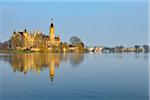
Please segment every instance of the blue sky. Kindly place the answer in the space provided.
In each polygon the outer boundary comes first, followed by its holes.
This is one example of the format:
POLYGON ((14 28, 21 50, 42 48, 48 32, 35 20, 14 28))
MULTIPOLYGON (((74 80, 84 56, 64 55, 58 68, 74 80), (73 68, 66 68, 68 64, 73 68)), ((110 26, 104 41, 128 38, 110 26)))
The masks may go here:
POLYGON ((131 46, 136 44, 140 44, 140 45, 148 43, 148 3, 145 1, 136 2, 135 0, 131 2, 124 0, 125 2, 106 0, 112 2, 39 2, 19 2, 14 2, 2 2, 0 5, 0 41, 5 41, 11 36, 14 29, 17 31, 22 31, 25 27, 29 31, 34 31, 39 30, 48 35, 49 33, 49 27, 51 18, 54 18, 55 32, 60 34, 62 41, 66 41, 68 42, 71 36, 77 36, 81 38, 86 45, 102 45, 111 46, 120 45, 131 46))

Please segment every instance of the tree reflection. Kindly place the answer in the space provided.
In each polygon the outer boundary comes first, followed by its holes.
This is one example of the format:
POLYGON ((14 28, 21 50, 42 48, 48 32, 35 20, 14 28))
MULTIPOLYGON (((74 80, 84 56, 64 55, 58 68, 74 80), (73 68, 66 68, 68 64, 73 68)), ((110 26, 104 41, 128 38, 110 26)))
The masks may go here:
POLYGON ((74 53, 70 55, 69 58, 70 62, 73 67, 75 66, 75 67, 79 65, 80 63, 81 65, 82 60, 83 62, 84 57, 83 53, 74 53))
POLYGON ((25 75, 29 73, 30 72, 37 72, 35 73, 40 74, 40 72, 48 68, 49 68, 49 76, 51 81, 53 81, 55 73, 55 68, 59 68, 61 62, 63 62, 70 61, 71 65, 72 66, 76 66, 82 62, 84 58, 83 54, 76 53, 72 54, 67 54, 63 53, 65 54, 55 53, 27 53, 23 54, 16 54, 10 55, 0 56, 0 61, 2 61, 9 62, 11 65, 14 73, 19 72, 17 71, 24 73, 25 75))

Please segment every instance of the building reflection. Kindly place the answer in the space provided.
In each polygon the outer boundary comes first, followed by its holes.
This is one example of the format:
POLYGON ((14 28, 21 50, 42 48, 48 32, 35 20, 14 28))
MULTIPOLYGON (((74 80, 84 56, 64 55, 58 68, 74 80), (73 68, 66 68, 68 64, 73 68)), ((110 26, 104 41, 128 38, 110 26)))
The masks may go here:
POLYGON ((24 73, 26 75, 30 72, 36 72, 38 74, 42 73, 40 72, 47 69, 48 67, 49 69, 49 76, 51 81, 53 81, 55 74, 55 68, 59 68, 60 67, 60 63, 63 62, 70 61, 71 65, 72 67, 72 65, 76 65, 80 64, 83 60, 84 56, 83 54, 77 54, 79 53, 73 54, 67 54, 51 53, 27 53, 23 54, 17 54, 6 56, 6 55, 4 56, 0 56, 0 60, 3 60, 10 63, 12 66, 12 68, 14 72, 15 73, 19 72, 17 71, 24 73))

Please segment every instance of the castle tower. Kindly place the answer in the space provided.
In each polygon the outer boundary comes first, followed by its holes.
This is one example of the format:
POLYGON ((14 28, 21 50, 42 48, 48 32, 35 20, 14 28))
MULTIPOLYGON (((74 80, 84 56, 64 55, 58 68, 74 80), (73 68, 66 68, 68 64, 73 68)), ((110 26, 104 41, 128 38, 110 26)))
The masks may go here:
POLYGON ((54 45, 55 39, 54 28, 53 19, 51 19, 51 22, 49 31, 50 35, 50 39, 51 45, 54 45))

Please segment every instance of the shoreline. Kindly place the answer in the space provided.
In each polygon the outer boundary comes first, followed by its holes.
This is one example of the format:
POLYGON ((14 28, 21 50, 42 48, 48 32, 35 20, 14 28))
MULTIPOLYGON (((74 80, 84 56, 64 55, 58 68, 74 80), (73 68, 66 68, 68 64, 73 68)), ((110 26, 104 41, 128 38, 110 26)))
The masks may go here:
POLYGON ((87 51, 83 52, 57 52, 43 51, 32 51, 28 50, 24 51, 18 50, 7 50, 9 51, 4 50, 0 50, 0 53, 3 54, 18 54, 31 53, 56 53, 65 54, 76 53, 83 54, 88 53, 101 54, 132 54, 130 53, 138 54, 142 54, 140 53, 145 54, 150 54, 150 52, 91 52, 87 51))

